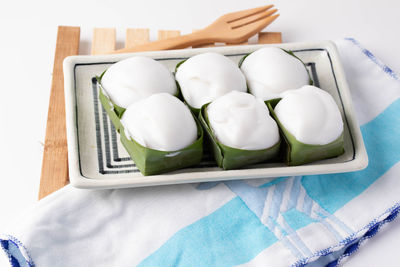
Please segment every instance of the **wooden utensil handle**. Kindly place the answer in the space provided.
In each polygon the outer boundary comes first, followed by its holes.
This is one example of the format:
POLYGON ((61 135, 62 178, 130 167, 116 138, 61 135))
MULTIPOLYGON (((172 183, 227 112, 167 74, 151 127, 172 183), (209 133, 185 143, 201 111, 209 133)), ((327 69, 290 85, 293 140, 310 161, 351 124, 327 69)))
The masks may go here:
POLYGON ((178 49, 206 43, 212 41, 209 36, 205 30, 202 30, 189 34, 170 38, 156 41, 150 43, 129 48, 125 48, 114 51, 111 53, 127 53, 134 52, 153 51, 173 49, 178 49))

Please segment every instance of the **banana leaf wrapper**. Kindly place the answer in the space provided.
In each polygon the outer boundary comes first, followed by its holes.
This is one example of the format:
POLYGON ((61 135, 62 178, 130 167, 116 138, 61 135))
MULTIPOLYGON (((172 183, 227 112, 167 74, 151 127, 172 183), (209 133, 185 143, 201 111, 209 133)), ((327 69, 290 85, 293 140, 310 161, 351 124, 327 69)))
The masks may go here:
MULTIPOLYGON (((280 48, 282 50, 288 54, 294 57, 298 60, 303 64, 305 69, 306 69, 309 79, 309 85, 313 85, 313 81, 309 72, 304 62, 291 51, 280 48)), ((238 65, 240 69, 244 61, 251 53, 249 53, 241 58, 238 64, 238 65)), ((250 89, 248 87, 248 92, 251 93, 250 89)))
POLYGON ((274 110, 275 107, 281 99, 274 99, 266 102, 271 114, 277 123, 284 141, 282 145, 282 156, 286 164, 290 166, 295 166, 313 162, 324 159, 331 158, 338 156, 344 153, 344 146, 343 133, 334 141, 325 145, 312 145, 303 143, 297 140, 281 123, 275 113, 274 110))
POLYGON ((207 114, 206 109, 209 104, 203 105, 199 114, 199 119, 205 131, 207 139, 208 144, 214 156, 216 162, 219 167, 225 170, 236 169, 247 165, 264 162, 272 161, 276 161, 279 155, 281 140, 273 146, 267 149, 255 150, 247 150, 239 149, 231 147, 224 145, 217 140, 212 131, 210 126, 207 114))
POLYGON ((108 115, 115 128, 119 133, 122 127, 123 128, 121 123, 120 120, 122 116, 125 111, 125 108, 123 108, 113 103, 106 94, 104 94, 103 88, 99 82, 99 96, 100 102, 108 115))
POLYGON ((102 76, 106 73, 106 69, 100 76, 96 76, 97 83, 99 88, 99 99, 104 109, 108 115, 116 130, 119 132, 122 127, 120 120, 122 116, 126 109, 115 104, 107 95, 101 83, 102 76))
MULTIPOLYGON (((120 120, 122 116, 126 109, 115 104, 107 95, 101 83, 101 80, 103 76, 107 70, 105 70, 101 75, 96 77, 99 88, 99 96, 100 102, 108 115, 115 128, 119 133, 121 128, 123 128, 121 123, 120 120)), ((179 97, 177 98, 181 99, 180 94, 179 84, 177 84, 177 92, 174 96, 179 97)))
POLYGON ((161 151, 148 148, 141 145, 134 140, 125 133, 125 129, 120 131, 120 138, 121 142, 136 165, 137 167, 144 176, 158 174, 172 171, 195 165, 201 162, 203 151, 203 130, 197 119, 195 118, 198 131, 198 138, 194 143, 180 150, 174 151, 161 151))
MULTIPOLYGON (((200 110, 200 109, 193 107, 185 100, 181 91, 181 89, 180 85, 177 80, 176 82, 179 94, 180 99, 186 104, 195 115, 195 116, 199 116, 200 110)), ((180 65, 184 63, 187 59, 183 60, 178 63, 177 64, 175 68, 174 75, 175 75, 180 65)))

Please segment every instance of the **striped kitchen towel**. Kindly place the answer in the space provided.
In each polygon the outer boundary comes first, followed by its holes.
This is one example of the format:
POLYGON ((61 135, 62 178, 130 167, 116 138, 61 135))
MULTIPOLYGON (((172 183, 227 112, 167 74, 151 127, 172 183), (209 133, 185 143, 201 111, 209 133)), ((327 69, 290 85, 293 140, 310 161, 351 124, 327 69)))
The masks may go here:
POLYGON ((33 208, 10 225, 10 229, 0 236, 0 243, 12 266, 227 266, 324 266, 336 266, 347 256, 357 250, 360 242, 375 235, 382 225, 394 220, 400 209, 400 78, 352 38, 337 41, 369 158, 369 166, 361 171, 349 173, 309 176, 281 177, 272 181, 263 179, 214 183, 189 184, 133 189, 103 190, 82 190, 67 186, 42 200, 33 208))

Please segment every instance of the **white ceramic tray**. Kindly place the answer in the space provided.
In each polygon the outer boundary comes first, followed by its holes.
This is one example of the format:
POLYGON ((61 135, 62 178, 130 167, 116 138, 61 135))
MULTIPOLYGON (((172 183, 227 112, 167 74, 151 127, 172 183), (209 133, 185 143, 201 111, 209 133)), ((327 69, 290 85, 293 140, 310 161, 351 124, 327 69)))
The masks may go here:
POLYGON ((136 55, 147 56, 158 60, 172 71, 177 63, 191 56, 208 51, 222 53, 237 62, 246 54, 266 45, 231 46, 225 47, 190 49, 130 54, 95 56, 76 56, 65 58, 64 65, 68 151, 70 181, 73 186, 81 188, 115 188, 149 186, 155 185, 198 182, 240 179, 276 177, 284 176, 318 174, 355 171, 365 168, 369 162, 358 124, 355 117, 351 97, 335 45, 330 42, 319 42, 317 43, 289 43, 276 46, 291 50, 304 61, 313 78, 315 85, 329 92, 335 100, 341 112, 344 122, 344 139, 345 153, 339 157, 320 161, 300 166, 287 166, 282 163, 257 164, 242 169, 225 171, 217 167, 210 155, 206 155, 203 160, 198 166, 160 175, 148 176, 142 176, 119 141, 119 135, 115 130, 98 100, 98 89, 93 78, 101 73, 112 64, 120 60, 136 55))

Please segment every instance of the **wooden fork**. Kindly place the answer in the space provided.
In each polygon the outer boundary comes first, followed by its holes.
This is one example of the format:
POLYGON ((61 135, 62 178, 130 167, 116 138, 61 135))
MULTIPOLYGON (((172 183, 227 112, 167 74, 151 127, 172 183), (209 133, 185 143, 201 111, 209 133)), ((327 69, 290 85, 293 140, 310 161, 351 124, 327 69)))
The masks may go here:
POLYGON ((125 53, 143 51, 149 51, 173 49, 186 48, 186 47, 212 43, 217 42, 231 43, 231 44, 244 42, 263 29, 277 18, 279 14, 274 14, 278 9, 271 9, 274 5, 268 5, 261 7, 229 13, 222 16, 209 26, 203 29, 190 34, 153 42, 144 45, 140 45, 130 48, 125 48, 113 51, 112 53, 125 53))

